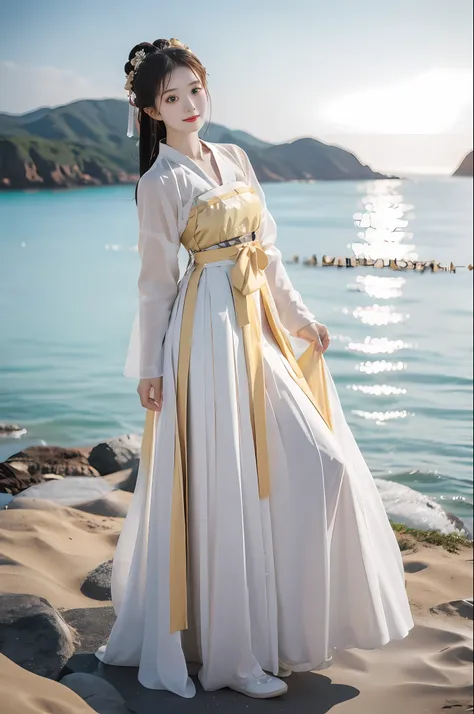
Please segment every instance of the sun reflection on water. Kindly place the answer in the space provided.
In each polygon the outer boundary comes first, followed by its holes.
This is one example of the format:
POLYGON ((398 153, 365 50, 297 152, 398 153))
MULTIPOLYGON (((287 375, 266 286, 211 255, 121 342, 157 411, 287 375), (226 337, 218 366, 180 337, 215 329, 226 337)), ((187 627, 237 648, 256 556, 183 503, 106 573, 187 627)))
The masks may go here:
POLYGON ((365 338, 363 342, 349 342, 346 349, 350 351, 359 352, 369 354, 392 354, 402 349, 411 348, 411 344, 399 339, 397 340, 391 340, 385 337, 379 338, 374 338, 369 336, 365 338))
POLYGON ((356 371, 367 374, 377 374, 387 372, 400 372, 406 370, 407 366, 406 363, 400 361, 396 362, 389 362, 385 360, 375 360, 371 361, 362 362, 355 366, 356 371))
POLYGON ((404 394, 408 393, 406 389, 384 384, 378 385, 359 385, 353 384, 351 385, 347 385, 348 389, 355 392, 360 392, 365 394, 369 394, 375 396, 387 396, 404 394))
MULTIPOLYGON (((350 304, 341 308, 342 314, 360 325, 372 328, 373 334, 349 339, 344 344, 345 351, 366 358, 354 365, 354 371, 361 376, 361 384, 347 382, 347 390, 357 394, 362 408, 351 411, 355 416, 379 426, 387 426, 415 415, 402 407, 409 390, 407 385, 400 384, 401 376, 407 369, 407 363, 397 358, 390 359, 402 350, 410 350, 415 346, 406 340, 402 327, 412 316, 403 310, 403 295, 409 278, 399 273, 390 275, 377 273, 376 268, 369 268, 364 272, 363 268, 352 276, 347 290, 361 294, 355 305, 352 299, 350 304), (383 400, 387 402, 387 410, 377 409, 374 400, 383 400), (393 380, 393 384, 386 384, 387 379, 393 380), (372 378, 372 384, 363 381, 372 378)), ((348 247, 352 249, 356 257, 388 261, 392 259, 418 260, 418 255, 413 241, 414 236, 410 229, 410 221, 415 217, 415 207, 402 196, 403 182, 398 180, 366 182, 358 186, 360 197, 359 205, 352 216, 356 231, 356 239, 348 247)))
POLYGON ((355 285, 348 285, 349 290, 355 290, 366 293, 370 297, 377 299, 392 299, 403 296, 402 289, 406 281, 404 277, 382 277, 371 275, 357 275, 355 285))
POLYGON ((373 421, 379 425, 383 425, 387 422, 398 419, 404 419, 412 415, 407 410, 390 410, 382 412, 380 411, 374 411, 352 410, 353 414, 367 420, 373 421))
POLYGON ((364 257, 372 259, 385 258, 417 260, 416 246, 412 244, 413 234, 408 231, 409 220, 414 217, 414 206, 403 201, 403 197, 399 192, 402 185, 402 180, 389 180, 368 182, 360 185, 359 190, 366 191, 361 200, 363 208, 353 214, 353 220, 356 227, 360 229, 357 234, 358 241, 350 245, 356 257, 364 257))
POLYGON ((376 304, 374 305, 365 307, 357 306, 354 310, 350 310, 347 308, 343 308, 342 312, 347 315, 351 314, 354 318, 360 320, 362 324, 368 325, 381 326, 392 324, 397 324, 409 319, 409 315, 400 313, 395 311, 395 307, 390 305, 386 306, 381 306, 376 304))

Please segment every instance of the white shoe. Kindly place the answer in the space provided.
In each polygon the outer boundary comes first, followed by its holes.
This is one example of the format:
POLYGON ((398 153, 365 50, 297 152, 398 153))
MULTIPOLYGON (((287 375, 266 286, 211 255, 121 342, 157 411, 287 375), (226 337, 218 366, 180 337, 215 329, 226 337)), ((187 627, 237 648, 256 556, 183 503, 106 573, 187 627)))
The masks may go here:
POLYGON ((242 680, 239 683, 228 685, 230 689, 251 697, 260 699, 276 697, 286 693, 289 687, 281 680, 273 676, 265 674, 259 677, 251 676, 242 680))

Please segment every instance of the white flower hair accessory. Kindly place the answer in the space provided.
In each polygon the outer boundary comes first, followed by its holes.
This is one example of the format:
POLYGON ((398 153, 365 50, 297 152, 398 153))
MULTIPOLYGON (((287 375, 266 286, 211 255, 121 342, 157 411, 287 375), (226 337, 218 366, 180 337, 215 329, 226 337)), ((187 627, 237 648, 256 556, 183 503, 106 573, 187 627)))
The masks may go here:
POLYGON ((125 90, 129 93, 129 98, 133 91, 132 89, 134 76, 136 71, 145 58, 147 53, 143 49, 136 52, 134 57, 129 61, 133 68, 127 76, 126 82, 124 86, 125 90))

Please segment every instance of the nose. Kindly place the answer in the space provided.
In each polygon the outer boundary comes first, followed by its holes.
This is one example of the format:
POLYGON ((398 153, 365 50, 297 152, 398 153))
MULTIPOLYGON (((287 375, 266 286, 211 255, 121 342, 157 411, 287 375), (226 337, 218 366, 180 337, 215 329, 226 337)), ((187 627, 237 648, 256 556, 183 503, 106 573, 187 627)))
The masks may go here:
POLYGON ((187 113, 191 114, 196 113, 195 104, 194 106, 193 102, 188 102, 188 108, 187 113))

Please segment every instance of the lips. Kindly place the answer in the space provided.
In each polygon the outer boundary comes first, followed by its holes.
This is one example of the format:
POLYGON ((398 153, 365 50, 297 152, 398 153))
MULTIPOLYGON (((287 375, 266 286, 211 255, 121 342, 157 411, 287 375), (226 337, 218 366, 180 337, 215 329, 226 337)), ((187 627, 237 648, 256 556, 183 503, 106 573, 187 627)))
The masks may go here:
POLYGON ((190 118, 183 120, 187 122, 192 122, 196 121, 199 117, 201 115, 196 115, 190 118))

